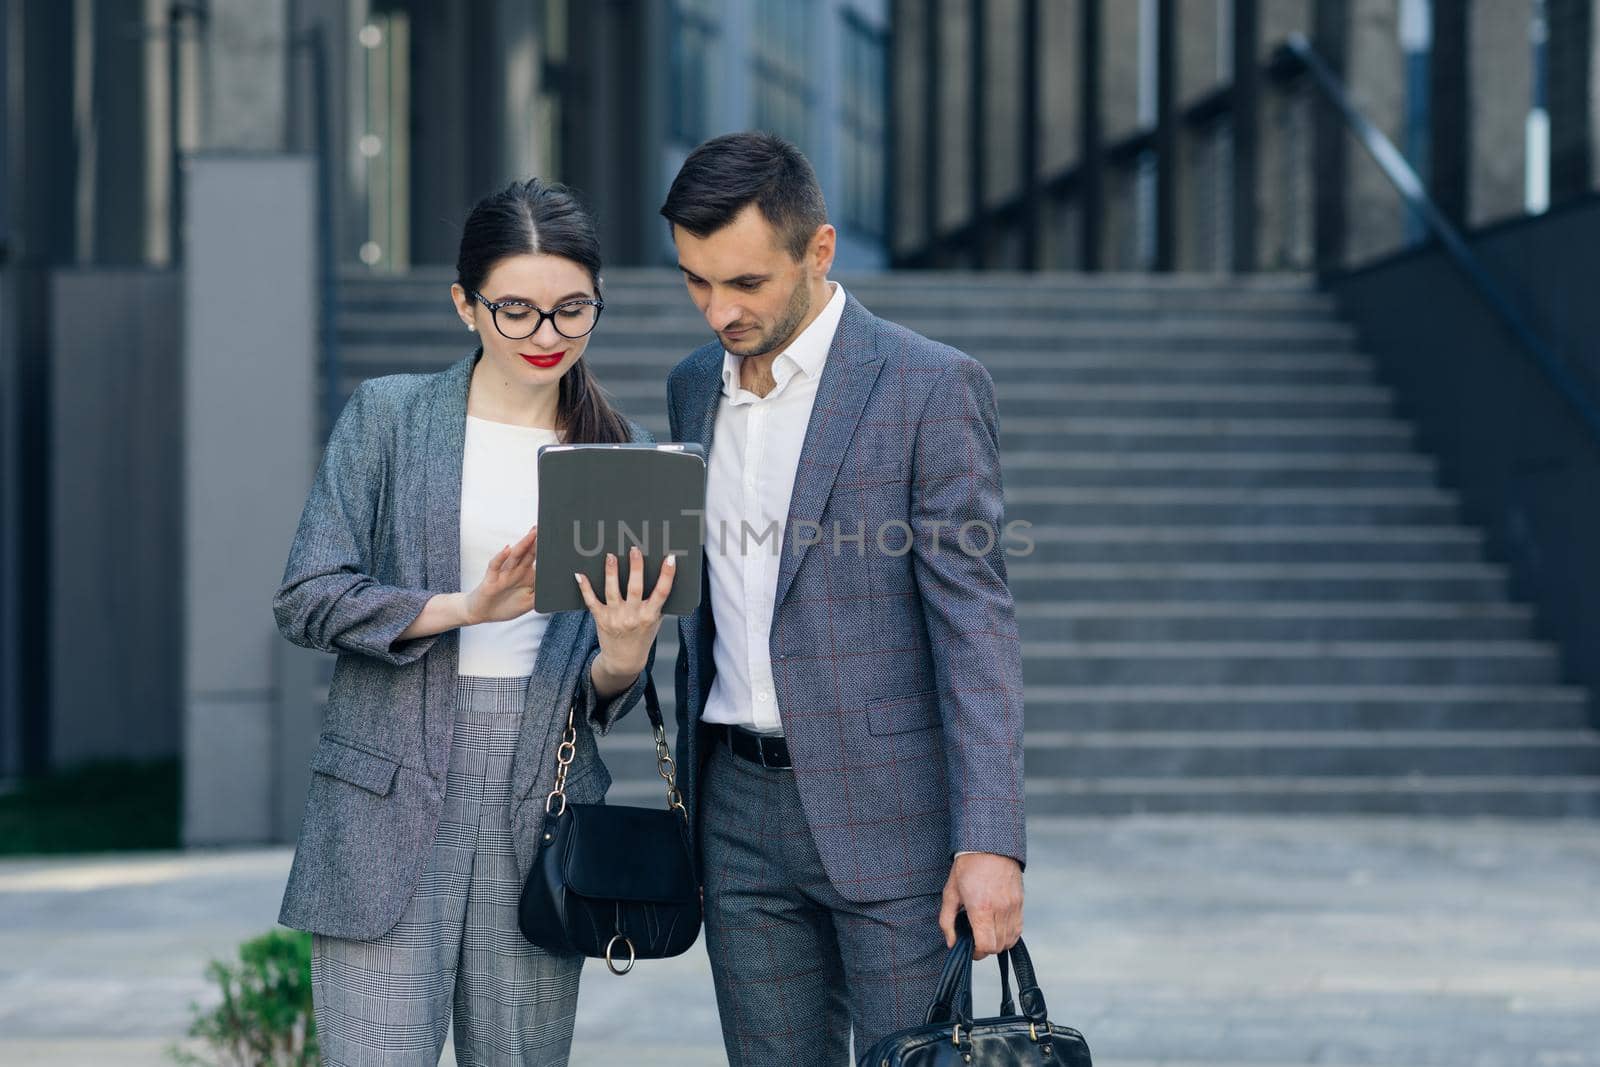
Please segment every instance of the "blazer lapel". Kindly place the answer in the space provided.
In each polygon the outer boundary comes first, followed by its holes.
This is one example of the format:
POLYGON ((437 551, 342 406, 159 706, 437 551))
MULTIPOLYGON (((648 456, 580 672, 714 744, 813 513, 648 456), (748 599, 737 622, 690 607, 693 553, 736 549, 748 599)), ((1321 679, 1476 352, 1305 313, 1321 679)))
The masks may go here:
MULTIPOLYGON (((698 445, 705 449, 708 463, 717 424, 717 411, 722 401, 722 346, 711 344, 700 350, 695 362, 691 363, 686 388, 678 398, 678 431, 686 445, 698 445)), ((678 709, 682 726, 690 726, 685 742, 691 757, 686 762, 693 766, 698 746, 693 725, 699 724, 699 711, 706 698, 702 684, 710 657, 709 635, 714 632, 710 615, 710 561, 701 561, 701 600, 692 613, 678 617, 678 643, 688 663, 688 706, 678 709)))
POLYGON ((684 402, 687 416, 682 423, 683 432, 688 435, 684 443, 698 443, 704 448, 708 459, 713 440, 716 417, 723 391, 722 374, 723 358, 719 346, 707 346, 707 355, 694 370, 684 402))
POLYGON ((791 546, 791 530, 803 523, 816 524, 819 520, 835 482, 845 452, 850 443, 881 366, 870 313, 854 298, 849 295, 822 373, 800 457, 780 548, 780 567, 774 605, 774 618, 810 545, 797 550, 791 546))
MULTIPOLYGON (((460 580, 460 502, 467 402, 471 374, 479 353, 475 351, 452 366, 438 379, 430 408, 426 433, 424 535, 426 588, 435 591, 459 591, 460 580)), ((444 634, 428 656, 427 685, 434 699, 424 701, 425 732, 430 772, 441 776, 447 771, 454 712, 458 640, 456 633, 444 634)))

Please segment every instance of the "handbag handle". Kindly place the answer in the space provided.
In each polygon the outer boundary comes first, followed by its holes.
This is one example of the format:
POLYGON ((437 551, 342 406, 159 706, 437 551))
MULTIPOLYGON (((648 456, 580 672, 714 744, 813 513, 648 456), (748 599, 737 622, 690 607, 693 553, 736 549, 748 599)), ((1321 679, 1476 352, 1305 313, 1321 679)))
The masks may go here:
MULTIPOLYGON (((971 982, 975 938, 967 914, 961 910, 956 917, 957 944, 948 953, 933 1002, 925 1014, 925 1022, 931 1024, 955 1020, 969 1026, 973 1016, 971 982)), ((1017 1013, 1012 998, 1009 966, 1010 949, 997 955, 1000 972, 1002 992, 1000 1015, 1009 1016, 1017 1013)), ((1030 960, 1026 965, 1031 979, 1033 973, 1030 960)), ((1023 982, 1019 963, 1018 982, 1023 982)))
MULTIPOLYGON (((680 792, 676 785, 675 763, 667 743, 663 716, 653 677, 647 666, 645 673, 644 700, 646 711, 651 723, 657 752, 657 771, 666 783, 667 810, 675 810, 687 820, 687 812, 680 792)), ((569 712, 568 722, 557 749, 557 774, 554 790, 547 796, 546 814, 558 816, 565 812, 566 806, 565 788, 568 771, 576 756, 576 714, 580 700, 581 686, 575 686, 569 712)))
POLYGON ((932 1024, 971 1019, 970 974, 973 960, 974 936, 965 914, 961 911, 956 918, 957 941, 947 954, 933 1000, 925 1013, 925 1023, 932 1024))
POLYGON ((1048 1025, 1048 1009, 1029 954, 1020 936, 1008 953, 1017 976, 1020 1002, 1023 1014, 1036 1024, 1044 1026, 1048 1025))

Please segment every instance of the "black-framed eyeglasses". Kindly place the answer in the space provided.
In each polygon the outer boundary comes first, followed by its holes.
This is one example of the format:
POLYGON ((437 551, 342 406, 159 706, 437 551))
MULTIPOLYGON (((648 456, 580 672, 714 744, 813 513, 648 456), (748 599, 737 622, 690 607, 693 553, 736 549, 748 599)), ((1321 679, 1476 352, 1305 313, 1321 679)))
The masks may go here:
POLYGON ((474 291, 470 294, 490 311, 496 330, 509 340, 522 340, 540 331, 545 320, 549 319, 558 333, 568 339, 581 339, 594 329, 605 302, 597 298, 566 301, 547 311, 522 301, 491 302, 479 292, 474 291))

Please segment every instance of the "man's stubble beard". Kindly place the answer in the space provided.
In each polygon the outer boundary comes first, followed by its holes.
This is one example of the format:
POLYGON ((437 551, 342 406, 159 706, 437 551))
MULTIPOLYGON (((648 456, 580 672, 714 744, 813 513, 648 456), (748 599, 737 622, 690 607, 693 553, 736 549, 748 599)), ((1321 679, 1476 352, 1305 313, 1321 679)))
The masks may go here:
POLYGON ((803 277, 797 284, 790 297, 782 317, 772 330, 755 341, 756 349, 752 351, 729 350, 734 354, 744 358, 764 356, 789 343, 799 326, 809 314, 811 305, 808 283, 803 277))

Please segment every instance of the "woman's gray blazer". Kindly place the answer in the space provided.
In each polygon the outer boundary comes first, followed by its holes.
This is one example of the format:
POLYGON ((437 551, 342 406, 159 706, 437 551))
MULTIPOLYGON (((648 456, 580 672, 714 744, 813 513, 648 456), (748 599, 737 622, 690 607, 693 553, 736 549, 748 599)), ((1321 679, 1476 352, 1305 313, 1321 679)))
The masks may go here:
MULTIPOLYGON (((333 430, 305 507, 273 606, 278 628, 294 644, 338 654, 296 851, 278 919, 286 927, 369 941, 390 930, 404 911, 428 859, 443 806, 456 699, 458 633, 397 641, 433 594, 460 591, 460 496, 467 395, 476 352, 440 373, 375 378, 359 385, 333 430)), ((589 670, 598 649, 594 619, 586 610, 552 614, 534 666, 512 773, 511 819, 520 874, 524 879, 535 855, 555 770, 554 752, 575 691, 591 729, 579 729, 578 754, 569 777, 569 794, 574 801, 599 801, 611 782, 593 741, 640 699, 645 675, 608 703, 597 701, 589 670)), ((646 431, 632 425, 634 440, 652 440, 646 431)))

